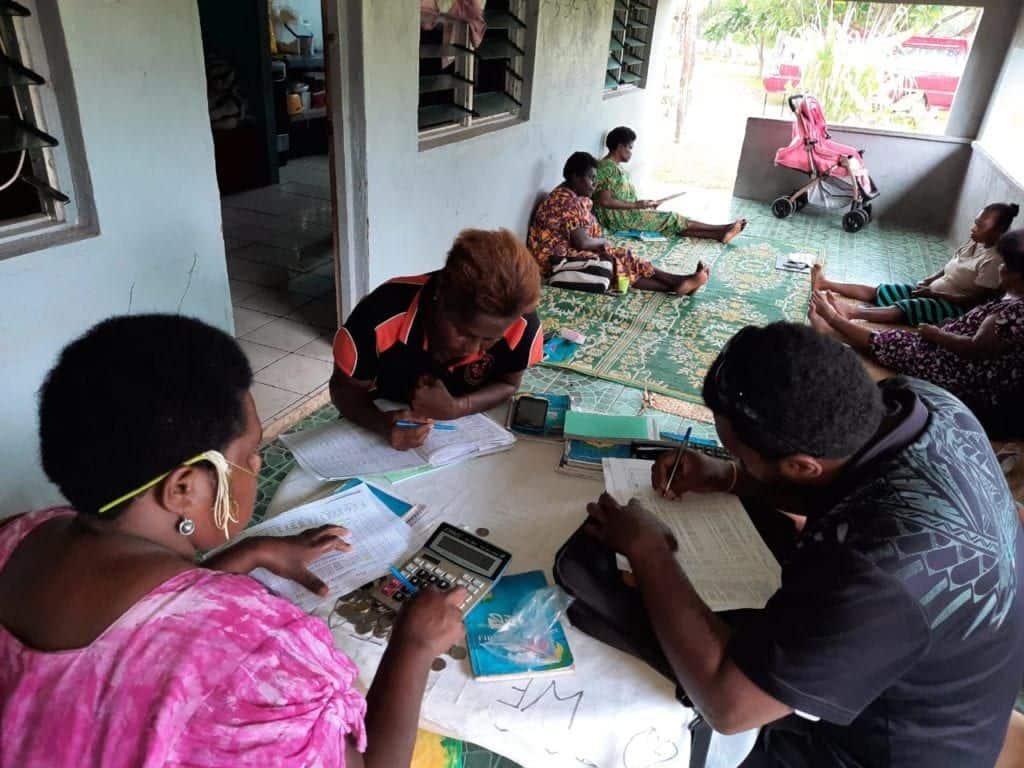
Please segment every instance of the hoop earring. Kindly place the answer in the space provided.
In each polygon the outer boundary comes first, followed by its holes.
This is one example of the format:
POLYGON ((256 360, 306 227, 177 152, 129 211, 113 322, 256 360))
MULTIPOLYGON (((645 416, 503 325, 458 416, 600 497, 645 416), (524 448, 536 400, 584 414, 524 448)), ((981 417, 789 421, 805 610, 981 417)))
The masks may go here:
POLYGON ((193 534, 195 530, 195 524, 193 520, 187 517, 180 520, 177 526, 178 533, 184 536, 189 536, 193 534))

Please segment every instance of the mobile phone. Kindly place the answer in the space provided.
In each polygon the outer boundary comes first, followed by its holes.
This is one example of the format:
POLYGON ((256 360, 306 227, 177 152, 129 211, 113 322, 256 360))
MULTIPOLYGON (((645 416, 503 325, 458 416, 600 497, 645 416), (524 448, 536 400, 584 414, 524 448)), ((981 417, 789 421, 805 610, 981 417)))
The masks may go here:
POLYGON ((544 431, 549 407, 549 403, 546 399, 524 395, 516 399, 510 425, 514 428, 531 431, 544 431))

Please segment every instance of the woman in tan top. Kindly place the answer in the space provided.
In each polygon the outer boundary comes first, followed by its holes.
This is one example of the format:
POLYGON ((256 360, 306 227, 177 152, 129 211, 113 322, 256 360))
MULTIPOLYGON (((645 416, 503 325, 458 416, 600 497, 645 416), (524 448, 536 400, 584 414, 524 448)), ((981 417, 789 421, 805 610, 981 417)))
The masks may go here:
POLYGON ((885 284, 874 286, 834 282, 827 279, 820 264, 812 269, 812 283, 815 290, 831 291, 869 304, 845 310, 846 317, 888 324, 908 323, 915 326, 923 323, 940 325, 947 320, 961 316, 970 309, 998 294, 1000 283, 999 271, 1002 261, 994 245, 1008 230, 1020 210, 1017 204, 993 203, 985 207, 975 220, 968 242, 960 247, 941 271, 913 285, 907 284, 885 284))

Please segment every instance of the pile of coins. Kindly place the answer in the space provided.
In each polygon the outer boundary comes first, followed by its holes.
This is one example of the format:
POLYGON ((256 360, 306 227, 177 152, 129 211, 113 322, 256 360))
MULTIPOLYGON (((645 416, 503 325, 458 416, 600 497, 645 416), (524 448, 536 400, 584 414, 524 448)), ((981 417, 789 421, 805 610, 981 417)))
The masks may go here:
POLYGON ((390 637, 396 616, 394 611, 375 600, 365 587, 339 599, 335 605, 334 614, 353 626, 355 634, 362 636, 372 636, 386 641, 390 637))
MULTIPOLYGON (((337 626, 333 620, 337 618, 352 626, 356 635, 364 637, 370 636, 388 642, 397 614, 391 609, 377 601, 371 594, 371 584, 338 599, 332 614, 331 627, 337 626)), ((467 649, 460 645, 454 645, 447 651, 447 656, 456 661, 466 660, 468 654, 467 649)), ((433 671, 443 671, 448 664, 443 658, 437 657, 430 666, 433 671)))

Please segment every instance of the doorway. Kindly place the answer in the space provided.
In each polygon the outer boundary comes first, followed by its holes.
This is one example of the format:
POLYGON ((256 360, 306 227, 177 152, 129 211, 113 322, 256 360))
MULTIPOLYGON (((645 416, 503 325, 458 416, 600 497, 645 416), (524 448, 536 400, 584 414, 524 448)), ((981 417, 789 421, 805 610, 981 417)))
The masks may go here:
POLYGON ((324 27, 319 0, 198 0, 207 73, 207 91, 221 197, 223 228, 236 337, 254 372, 253 394, 265 433, 275 433, 329 400, 327 385, 333 369, 332 343, 338 324, 332 183, 324 51, 324 27))

